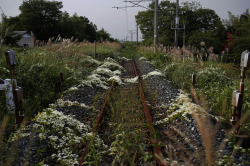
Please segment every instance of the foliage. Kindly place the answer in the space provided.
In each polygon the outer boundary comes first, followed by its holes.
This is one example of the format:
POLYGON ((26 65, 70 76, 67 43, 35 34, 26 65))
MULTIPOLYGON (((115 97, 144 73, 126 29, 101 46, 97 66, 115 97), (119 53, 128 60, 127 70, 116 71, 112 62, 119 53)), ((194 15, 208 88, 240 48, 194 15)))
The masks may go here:
POLYGON ((223 71, 219 68, 212 65, 198 71, 197 76, 197 92, 201 95, 205 95, 207 100, 210 107, 210 111, 217 115, 221 115, 226 118, 228 119, 230 118, 230 114, 223 111, 230 110, 231 106, 231 96, 234 89, 232 85, 233 85, 232 79, 228 78, 223 71))
POLYGON ((228 33, 229 33, 234 35, 234 39, 232 45, 232 47, 229 51, 232 61, 235 61, 238 65, 240 62, 240 56, 242 52, 246 50, 250 50, 250 16, 249 9, 247 9, 242 15, 238 16, 233 15, 230 11, 229 14, 229 18, 228 20, 224 20, 224 24, 226 25, 228 33))
POLYGON ((49 37, 57 35, 56 31, 59 20, 60 16, 61 18, 61 13, 60 9, 63 7, 62 2, 52 1, 37 0, 33 0, 31 1, 23 1, 22 5, 19 8, 21 12, 20 16, 19 14, 21 24, 22 24, 24 29, 28 31, 32 31, 38 39, 43 40, 47 40, 49 37))
MULTIPOLYGON (((223 117, 224 122, 228 125, 230 121, 232 108, 232 94, 234 90, 238 89, 240 78, 239 80, 240 70, 235 68, 234 64, 226 64, 215 62, 203 62, 199 61, 197 62, 187 59, 186 58, 184 62, 174 61, 169 57, 159 53, 157 54, 153 54, 153 50, 145 47, 140 47, 139 52, 154 64, 157 68, 162 70, 165 75, 177 85, 190 94, 196 95, 199 100, 198 104, 202 105, 207 112, 208 110, 211 114, 223 117), (191 86, 192 77, 191 77, 194 72, 196 75, 196 87, 194 91, 190 88, 191 86)), ((250 107, 250 96, 248 91, 249 85, 249 80, 245 78, 245 88, 244 99, 243 104, 242 115, 245 116, 250 107)), ((241 128, 248 132, 249 132, 249 120, 246 119, 243 123, 241 128)))
MULTIPOLYGON (((186 39, 189 43, 193 44, 199 43, 204 40, 212 41, 209 43, 213 43, 216 51, 220 51, 220 44, 224 39, 225 35, 224 34, 225 29, 222 24, 219 17, 213 10, 209 9, 205 9, 201 7, 199 3, 192 3, 184 2, 182 7, 180 7, 180 21, 181 19, 180 25, 182 26, 184 19, 186 26, 186 39), (204 33, 203 38, 199 38, 196 43, 191 43, 194 41, 191 37, 197 34, 198 31, 199 34, 204 33), (207 39, 211 34, 213 37, 207 39)), ((174 30, 170 29, 173 25, 175 18, 175 9, 176 3, 168 1, 162 1, 159 5, 159 43, 165 45, 165 46, 169 45, 173 45, 174 39, 174 30)), ((148 45, 152 44, 153 40, 153 23, 154 11, 153 13, 154 6, 154 2, 149 5, 150 10, 139 12, 136 16, 136 20, 139 25, 141 31, 144 39, 144 43, 148 45)), ((179 41, 182 41, 182 35, 179 35, 179 41)), ((199 47, 199 44, 195 45, 199 47)), ((179 44, 180 46, 183 44, 179 44)))
POLYGON ((14 27, 12 26, 8 26, 8 24, 6 22, 6 17, 2 16, 2 18, 3 22, 1 23, 0 24, 0 45, 16 45, 17 41, 20 40, 21 37, 19 35, 15 35, 13 32, 14 27))
MULTIPOLYGON (((71 38, 75 40, 82 41, 86 40, 92 42, 95 40, 102 40, 115 41, 115 39, 111 38, 109 33, 102 29, 97 31, 97 26, 91 22, 87 17, 82 16, 78 16, 76 13, 71 16, 66 12, 62 12, 61 10, 63 7, 62 2, 57 1, 35 0, 28 1, 23 1, 22 5, 19 8, 21 12, 18 16, 3 19, 3 24, 9 28, 9 32, 16 31, 24 31, 32 32, 35 36, 37 40, 44 41, 48 41, 49 39, 53 41, 53 37, 55 37, 59 35, 63 38, 71 38)), ((0 31, 0 35, 3 36, 5 35, 5 29, 4 31, 0 31)), ((6 41, 7 44, 11 42, 6 41)))
MULTIPOLYGON (((61 95, 60 76, 60 72, 63 72, 64 78, 64 90, 81 83, 81 81, 85 79, 90 72, 97 68, 98 64, 98 61, 85 54, 85 51, 88 50, 89 55, 93 56, 94 48, 93 44, 81 43, 75 43, 64 41, 63 43, 59 43, 46 46, 28 49, 23 49, 11 48, 15 51, 18 64, 16 68, 18 86, 22 86, 24 93, 24 98, 25 116, 31 117, 54 101, 61 95)), ((103 44, 98 44, 97 49, 99 53, 99 60, 103 60, 108 56, 112 57, 117 56, 116 52, 120 47, 120 45, 115 43, 101 43, 103 44)), ((0 47, 1 52, 0 57, 0 78, 4 79, 11 78, 11 73, 9 68, 6 64, 4 52, 9 49, 5 47, 0 47)), ((4 108, 5 100, 1 100, 0 108, 4 108)), ((1 96, 1 98, 5 96, 1 96)))
POLYGON ((80 16, 80 17, 76 14, 74 14, 71 18, 67 12, 63 12, 61 18, 60 17, 59 30, 57 33, 58 33, 64 38, 72 37, 78 39, 78 41, 83 41, 84 39, 89 41, 92 42, 97 39, 97 33, 96 31, 97 27, 85 17, 80 16))

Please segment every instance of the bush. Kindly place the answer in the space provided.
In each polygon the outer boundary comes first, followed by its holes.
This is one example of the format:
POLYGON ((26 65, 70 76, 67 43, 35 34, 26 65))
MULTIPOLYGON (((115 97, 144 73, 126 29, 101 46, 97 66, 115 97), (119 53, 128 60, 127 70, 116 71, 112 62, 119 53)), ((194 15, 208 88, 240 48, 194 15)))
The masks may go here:
MULTIPOLYGON (((25 115, 28 117, 33 117, 36 113, 55 101, 61 94, 61 87, 60 72, 63 72, 64 80, 64 88, 65 90, 80 83, 84 79, 98 66, 100 62, 93 58, 94 50, 94 44, 78 43, 73 43, 65 40, 61 43, 58 43, 42 47, 30 48, 11 48, 15 51, 17 63, 16 69, 18 86, 23 87, 24 97, 24 101, 25 115)), ((98 43, 97 50, 99 54, 99 61, 109 56, 118 56, 114 53, 120 48, 120 44, 107 42, 102 44, 98 43)), ((4 53, 10 48, 4 47, 0 47, 0 78, 4 79, 11 78, 11 73, 5 61, 5 57, 4 53)), ((0 109, 6 110, 0 118, 0 121, 7 111, 5 104, 4 95, 0 94, 0 109)))

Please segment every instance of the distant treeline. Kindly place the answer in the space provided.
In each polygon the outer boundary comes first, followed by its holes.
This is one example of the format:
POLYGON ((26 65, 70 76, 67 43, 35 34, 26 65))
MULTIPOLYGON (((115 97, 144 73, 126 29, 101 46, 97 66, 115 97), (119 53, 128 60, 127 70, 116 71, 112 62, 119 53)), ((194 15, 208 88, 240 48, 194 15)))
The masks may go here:
POLYGON ((80 41, 86 40, 92 42, 95 40, 104 40, 115 41, 111 37, 109 33, 102 28, 101 30, 97 30, 97 26, 93 23, 86 17, 75 14, 71 17, 66 11, 62 12, 61 10, 63 6, 61 2, 57 1, 35 0, 31 0, 27 1, 24 1, 19 8, 21 12, 18 16, 8 18, 2 15, 2 23, 0 23, 0 36, 2 44, 15 43, 13 36, 13 31, 28 31, 33 33, 36 38, 41 41, 48 41, 49 38, 58 36, 59 34, 63 38, 72 38, 76 39, 80 41))
MULTIPOLYGON (((250 14, 248 8, 243 14, 239 16, 235 16, 229 12, 229 20, 221 20, 214 10, 205 8, 200 5, 200 3, 194 2, 183 2, 179 8, 180 28, 183 28, 183 24, 185 24, 185 45, 191 45, 195 46, 199 49, 201 47, 200 43, 204 41, 207 48, 212 47, 214 48, 215 53, 221 53, 221 51, 228 50, 229 58, 233 61, 239 61, 240 53, 247 49, 250 50, 250 14)), ((165 46, 173 46, 174 44, 175 32, 173 28, 175 25, 176 7, 176 3, 168 0, 164 0, 159 3, 158 11, 159 43, 165 46)), ((139 12, 136 16, 136 21, 139 25, 143 37, 143 41, 145 45, 152 45, 154 38, 154 10, 155 2, 152 2, 149 6, 148 10, 139 12)), ((179 30, 178 46, 183 47, 183 35, 184 29, 179 30)))

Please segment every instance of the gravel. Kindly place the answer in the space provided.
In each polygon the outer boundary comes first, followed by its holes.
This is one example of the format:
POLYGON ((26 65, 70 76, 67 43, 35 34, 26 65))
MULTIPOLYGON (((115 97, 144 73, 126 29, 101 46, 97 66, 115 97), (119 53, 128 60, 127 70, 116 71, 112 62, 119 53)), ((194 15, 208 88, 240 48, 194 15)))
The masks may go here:
MULTIPOLYGON (((41 141, 38 135, 34 130, 29 137, 25 137, 11 144, 5 142, 1 146, 0 159, 0 165, 4 165, 8 160, 13 166, 30 165, 35 165, 43 160, 51 165, 60 165, 57 163, 53 162, 50 156, 54 151, 48 147, 48 143, 45 141, 41 141)), ((201 155, 204 155, 204 147, 199 129, 196 124, 195 120, 190 115, 189 122, 183 120, 179 118, 163 125, 159 125, 155 126, 156 131, 162 144, 169 145, 167 146, 163 146, 162 150, 166 151, 172 141, 176 141, 173 147, 178 153, 184 149, 178 145, 180 142, 179 140, 184 140, 177 134, 173 134, 175 129, 177 129, 193 142, 189 143, 181 143, 191 154, 197 152, 193 147, 197 146, 202 151, 198 151, 201 155), (170 133, 175 138, 171 140, 170 136, 163 133, 170 130, 174 130, 170 133)), ((149 103, 153 122, 160 120, 166 113, 166 109, 159 108, 160 105, 170 103, 175 100, 180 92, 179 88, 165 77, 159 76, 152 76, 142 81, 146 97, 149 103)), ((104 100, 106 91, 101 89, 89 87, 85 87, 65 95, 64 100, 76 101, 93 107, 97 110, 100 108, 104 100)), ((82 122, 92 125, 98 112, 98 111, 92 113, 89 112, 88 109, 75 106, 71 106, 69 107, 57 107, 57 110, 63 112, 67 115, 72 115, 77 119, 82 122)), ((137 59, 136 64, 140 75, 145 75, 153 71, 157 70, 155 67, 146 61, 137 59)), ((221 127, 217 130, 216 137, 216 147, 219 147, 226 137, 225 129, 221 127)), ((240 152, 236 152, 234 161, 237 165, 243 161, 250 161, 249 155, 240 152)), ((219 157, 220 158, 226 154, 231 155, 235 149, 227 142, 219 157)), ((192 165, 198 165, 204 163, 204 156, 201 158, 190 158, 192 165)), ((174 156, 170 162, 177 161, 182 164, 185 162, 185 158, 174 156)), ((165 158, 169 157, 164 152, 165 158)), ((82 146, 78 147, 82 149, 82 146)))

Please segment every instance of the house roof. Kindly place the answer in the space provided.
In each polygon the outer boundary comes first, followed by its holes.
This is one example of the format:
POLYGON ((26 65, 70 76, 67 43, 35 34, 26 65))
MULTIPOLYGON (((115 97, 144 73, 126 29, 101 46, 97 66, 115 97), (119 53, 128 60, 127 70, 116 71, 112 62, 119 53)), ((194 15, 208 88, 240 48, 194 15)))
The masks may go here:
POLYGON ((14 34, 18 35, 22 35, 27 33, 30 34, 28 31, 14 31, 14 34))

